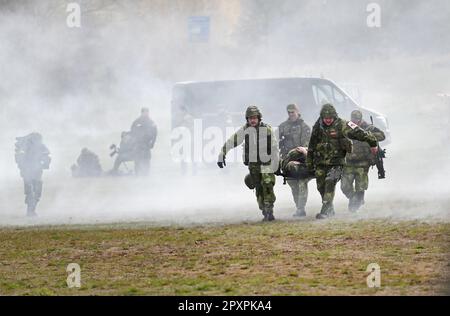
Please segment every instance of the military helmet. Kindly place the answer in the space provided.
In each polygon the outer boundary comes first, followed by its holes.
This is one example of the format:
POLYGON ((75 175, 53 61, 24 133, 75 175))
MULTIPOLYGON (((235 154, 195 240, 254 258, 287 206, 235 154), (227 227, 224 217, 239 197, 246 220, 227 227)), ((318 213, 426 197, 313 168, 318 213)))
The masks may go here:
POLYGON ((257 106, 252 105, 248 107, 246 111, 246 119, 247 119, 252 116, 258 116, 260 120, 262 117, 262 115, 260 111, 257 106))
POLYGON ((328 117, 337 118, 338 115, 337 114, 336 110, 332 104, 328 103, 323 105, 321 110, 320 113, 320 117, 323 119, 328 117))
POLYGON ((292 111, 296 110, 294 111, 299 111, 299 107, 295 104, 289 104, 287 107, 287 111, 292 111))
POLYGON ((252 178, 250 174, 247 174, 244 179, 244 181, 247 187, 252 190, 255 189, 256 185, 254 183, 252 178))
POLYGON ((362 112, 358 110, 355 110, 351 112, 351 119, 352 121, 355 120, 361 121, 362 119, 362 112))

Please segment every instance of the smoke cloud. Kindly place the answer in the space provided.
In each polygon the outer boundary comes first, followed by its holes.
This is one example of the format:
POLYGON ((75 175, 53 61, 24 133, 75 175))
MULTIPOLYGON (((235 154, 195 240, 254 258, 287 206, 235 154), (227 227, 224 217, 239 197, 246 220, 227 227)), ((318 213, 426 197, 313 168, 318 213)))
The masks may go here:
MULTIPOLYGON (((358 0, 334 1, 193 0, 103 1, 77 1, 81 9, 81 27, 67 27, 67 1, 4 1, 0 2, 0 69, 3 77, 0 83, 0 226, 125 222, 145 222, 157 224, 187 224, 256 221, 260 219, 254 195, 243 183, 246 167, 238 163, 227 166, 226 170, 199 165, 196 173, 183 174, 171 156, 171 101, 173 84, 183 81, 286 77, 323 77, 331 79, 354 96, 362 106, 383 113, 389 120, 392 142, 386 146, 388 158, 384 161, 388 179, 378 181, 375 170, 370 171, 370 185, 364 210, 356 216, 347 215, 346 201, 338 186, 336 194, 337 214, 347 220, 366 218, 414 219, 448 221, 450 217, 449 200, 450 149, 448 128, 450 113, 450 34, 448 30, 450 3, 444 0, 434 0, 432 5, 424 1, 376 1, 381 11, 380 27, 370 28, 367 24, 367 3, 358 0), (69 169, 84 146, 97 153, 105 170, 112 168, 113 161, 109 156, 109 144, 119 143, 121 131, 127 131, 143 106, 149 107, 151 116, 159 128, 159 136, 153 153, 150 178, 104 177, 96 179, 73 179, 69 169), (52 154, 51 169, 44 172, 44 193, 37 210, 39 218, 25 219, 23 186, 14 158, 14 138, 33 131, 40 132, 52 154), (207 41, 194 41, 189 18, 209 16, 210 26, 207 41)), ((288 186, 283 186, 277 178, 275 215, 282 219, 291 219, 293 204, 288 186)), ((311 180, 307 214, 315 214, 320 208, 319 194, 311 180)), ((282 122, 267 122, 275 127, 282 122)), ((281 112, 287 104, 280 104, 281 112)))

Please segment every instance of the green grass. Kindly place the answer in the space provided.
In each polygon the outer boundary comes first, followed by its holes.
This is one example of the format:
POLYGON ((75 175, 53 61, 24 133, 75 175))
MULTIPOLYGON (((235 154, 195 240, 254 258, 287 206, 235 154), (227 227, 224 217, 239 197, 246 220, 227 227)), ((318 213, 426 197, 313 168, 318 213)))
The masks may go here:
POLYGON ((134 227, 112 226, 108 228, 102 226, 11 229, 0 229, 0 295, 319 295, 346 294, 353 295, 431 295, 448 293, 450 224, 433 224, 417 222, 360 221, 351 223, 334 220, 326 222, 309 222, 301 221, 194 227, 134 227), (381 289, 368 289, 366 283, 366 266, 374 261, 381 266, 381 289), (80 263, 82 288, 68 289, 66 283, 66 266, 72 262, 80 263))

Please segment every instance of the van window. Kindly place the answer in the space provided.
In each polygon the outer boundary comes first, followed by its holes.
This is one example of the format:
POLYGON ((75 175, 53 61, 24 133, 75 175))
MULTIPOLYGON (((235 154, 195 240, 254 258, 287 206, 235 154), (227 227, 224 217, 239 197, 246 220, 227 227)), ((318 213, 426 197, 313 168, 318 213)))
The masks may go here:
POLYGON ((347 99, 345 95, 333 86, 327 83, 313 83, 312 87, 314 98, 316 105, 320 107, 326 103, 332 103, 335 107, 340 108, 344 107, 347 99))

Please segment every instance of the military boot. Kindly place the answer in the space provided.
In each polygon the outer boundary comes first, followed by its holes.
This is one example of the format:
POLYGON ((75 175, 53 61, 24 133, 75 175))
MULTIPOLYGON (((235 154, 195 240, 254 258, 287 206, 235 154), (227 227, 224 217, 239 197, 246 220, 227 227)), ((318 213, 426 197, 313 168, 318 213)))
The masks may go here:
POLYGON ((268 214, 266 210, 264 208, 262 211, 263 218, 262 220, 263 222, 268 221, 268 214))
POLYGON ((348 209, 352 213, 357 211, 358 207, 357 206, 357 199, 356 194, 353 194, 349 200, 348 209))
POLYGON ((36 211, 35 213, 36 204, 34 203, 30 203, 28 204, 27 205, 27 217, 33 217, 37 216, 36 211))
POLYGON ((269 205, 266 205, 264 208, 263 213, 264 217, 263 221, 271 221, 275 220, 275 218, 273 214, 273 206, 269 205))
POLYGON ((298 208, 294 214, 293 216, 296 217, 305 217, 306 215, 305 208, 298 208))
POLYGON ((320 212, 316 215, 316 219, 325 219, 331 217, 332 217, 335 215, 334 208, 332 204, 328 204, 324 203, 320 212))
POLYGON ((360 191, 355 193, 355 201, 356 199, 355 206, 355 211, 359 209, 365 203, 364 198, 364 191, 360 191))

